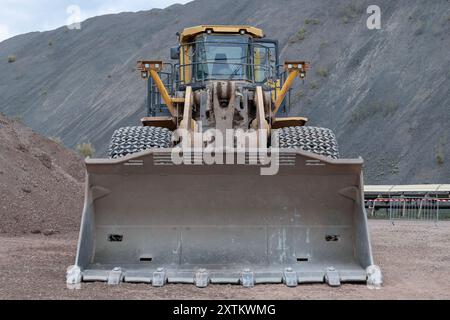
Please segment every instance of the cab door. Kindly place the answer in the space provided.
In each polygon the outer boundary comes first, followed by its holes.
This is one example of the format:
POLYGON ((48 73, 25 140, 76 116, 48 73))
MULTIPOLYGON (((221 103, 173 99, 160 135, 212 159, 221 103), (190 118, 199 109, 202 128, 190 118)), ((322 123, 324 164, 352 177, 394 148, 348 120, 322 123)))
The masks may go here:
POLYGON ((278 68, 278 41, 272 40, 259 39, 253 41, 253 55, 254 77, 256 83, 263 84, 268 84, 276 82, 278 74, 277 70, 278 68))

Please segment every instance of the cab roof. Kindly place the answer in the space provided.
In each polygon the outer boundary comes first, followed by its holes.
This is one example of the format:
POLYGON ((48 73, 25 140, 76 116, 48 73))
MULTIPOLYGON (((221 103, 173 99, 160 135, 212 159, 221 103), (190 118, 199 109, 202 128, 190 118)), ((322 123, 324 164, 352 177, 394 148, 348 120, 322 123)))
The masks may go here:
POLYGON ((184 29, 180 36, 180 42, 185 43, 189 41, 196 36, 200 34, 205 33, 209 30, 212 30, 213 33, 218 33, 225 34, 223 33, 235 34, 239 34, 243 29, 247 35, 248 34, 255 38, 263 38, 264 34, 262 30, 258 28, 250 26, 240 25, 203 25, 191 27, 184 29))

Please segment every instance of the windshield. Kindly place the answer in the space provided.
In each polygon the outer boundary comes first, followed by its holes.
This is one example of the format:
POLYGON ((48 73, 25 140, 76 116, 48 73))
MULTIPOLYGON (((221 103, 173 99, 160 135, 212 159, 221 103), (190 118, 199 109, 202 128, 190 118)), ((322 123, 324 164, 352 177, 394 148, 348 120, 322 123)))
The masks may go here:
POLYGON ((249 37, 244 35, 240 36, 210 35, 207 34, 197 37, 196 50, 194 57, 194 73, 198 81, 213 79, 238 80, 249 80, 248 76, 250 63, 249 58, 249 37))

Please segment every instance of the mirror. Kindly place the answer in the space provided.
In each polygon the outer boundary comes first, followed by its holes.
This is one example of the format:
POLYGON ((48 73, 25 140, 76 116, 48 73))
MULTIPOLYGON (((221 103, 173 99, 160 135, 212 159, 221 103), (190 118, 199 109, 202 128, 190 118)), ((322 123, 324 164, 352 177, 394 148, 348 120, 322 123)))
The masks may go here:
POLYGON ((174 60, 179 60, 180 48, 181 47, 178 46, 170 48, 170 58, 174 60))

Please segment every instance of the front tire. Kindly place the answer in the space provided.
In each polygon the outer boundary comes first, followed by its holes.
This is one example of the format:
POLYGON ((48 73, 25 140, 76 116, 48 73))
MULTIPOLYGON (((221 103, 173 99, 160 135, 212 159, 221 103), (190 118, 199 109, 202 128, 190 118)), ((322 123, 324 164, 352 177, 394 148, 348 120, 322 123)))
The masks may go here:
POLYGON ((278 146, 281 148, 296 149, 300 149, 334 159, 338 159, 339 157, 338 143, 334 134, 330 129, 318 127, 302 126, 297 126, 295 127, 288 127, 277 130, 279 137, 279 142, 278 146))
POLYGON ((148 126, 142 127, 134 126, 136 127, 124 127, 115 131, 111 139, 109 154, 110 158, 116 158, 139 152, 153 148, 170 148, 172 144, 171 140, 172 132, 165 128, 148 126))

